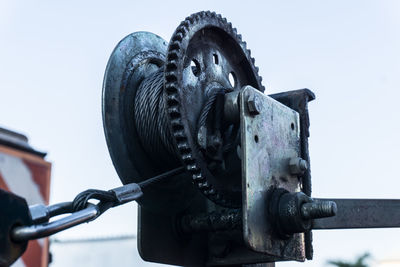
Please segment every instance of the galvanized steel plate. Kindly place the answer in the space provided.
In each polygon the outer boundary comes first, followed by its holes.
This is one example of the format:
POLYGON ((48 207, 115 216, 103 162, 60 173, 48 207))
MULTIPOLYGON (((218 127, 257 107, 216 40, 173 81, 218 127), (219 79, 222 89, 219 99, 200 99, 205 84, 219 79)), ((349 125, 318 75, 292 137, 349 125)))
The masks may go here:
POLYGON ((243 203, 243 232, 246 245, 255 251, 295 260, 305 260, 304 245, 304 234, 297 234, 287 240, 280 240, 273 231, 268 216, 268 190, 275 188, 283 188, 291 192, 298 192, 302 189, 298 176, 290 174, 289 165, 290 158, 300 157, 300 125, 298 113, 255 89, 247 85, 243 90, 240 97, 241 142, 243 203), (255 116, 254 107, 249 109, 248 101, 249 97, 257 99, 256 103, 260 113, 255 116))

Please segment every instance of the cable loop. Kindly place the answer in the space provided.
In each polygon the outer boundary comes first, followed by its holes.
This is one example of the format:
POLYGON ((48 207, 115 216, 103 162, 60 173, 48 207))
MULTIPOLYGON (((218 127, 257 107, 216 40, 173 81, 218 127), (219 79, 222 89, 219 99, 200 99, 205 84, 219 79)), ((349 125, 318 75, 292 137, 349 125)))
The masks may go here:
POLYGON ((114 204, 117 200, 116 196, 113 192, 101 190, 93 189, 88 189, 78 194, 73 201, 72 208, 73 206, 73 211, 78 211, 86 208, 89 202, 89 200, 93 199, 98 200, 103 204, 108 203, 114 204))

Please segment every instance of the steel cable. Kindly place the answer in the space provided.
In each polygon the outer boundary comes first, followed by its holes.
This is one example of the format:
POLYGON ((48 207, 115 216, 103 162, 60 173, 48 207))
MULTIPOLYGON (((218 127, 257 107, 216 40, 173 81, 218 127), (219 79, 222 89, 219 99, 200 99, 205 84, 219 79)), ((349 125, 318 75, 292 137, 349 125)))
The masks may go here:
POLYGON ((164 73, 162 69, 160 69, 143 81, 136 92, 134 107, 134 115, 135 125, 141 142, 145 150, 153 160, 162 160, 169 165, 176 166, 178 162, 178 156, 172 136, 169 130, 167 114, 165 108, 165 104, 163 96, 163 79, 164 73))
MULTIPOLYGON (((164 84, 164 70, 161 68, 143 80, 138 89, 134 101, 134 117, 133 117, 138 135, 143 148, 151 159, 160 166, 169 168, 176 167, 180 165, 178 152, 168 124, 168 115, 166 111, 166 104, 163 96, 164 84)), ((231 146, 236 136, 231 136, 232 128, 223 129, 222 125, 223 119, 223 97, 227 90, 225 88, 217 86, 209 91, 208 96, 204 103, 196 126, 198 131, 203 127, 204 129, 208 128, 206 135, 219 133, 221 139, 221 143, 218 147, 217 152, 207 152, 211 160, 216 160, 215 155, 210 154, 219 154, 218 158, 222 157, 222 153, 226 152, 231 146)), ((203 151, 207 147, 202 147, 203 151)))

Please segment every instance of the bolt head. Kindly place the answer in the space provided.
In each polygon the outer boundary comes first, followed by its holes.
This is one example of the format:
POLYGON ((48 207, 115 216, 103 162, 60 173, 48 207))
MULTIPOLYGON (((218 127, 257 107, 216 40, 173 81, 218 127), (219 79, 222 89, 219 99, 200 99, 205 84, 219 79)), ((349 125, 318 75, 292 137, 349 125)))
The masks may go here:
POLYGON ((297 157, 298 158, 291 158, 289 162, 289 168, 291 173, 295 175, 300 175, 304 173, 308 168, 308 164, 307 161, 306 161, 301 158, 297 157))
POLYGON ((251 94, 248 98, 247 102, 249 113, 252 115, 259 115, 262 110, 262 103, 260 98, 261 97, 256 94, 251 94))

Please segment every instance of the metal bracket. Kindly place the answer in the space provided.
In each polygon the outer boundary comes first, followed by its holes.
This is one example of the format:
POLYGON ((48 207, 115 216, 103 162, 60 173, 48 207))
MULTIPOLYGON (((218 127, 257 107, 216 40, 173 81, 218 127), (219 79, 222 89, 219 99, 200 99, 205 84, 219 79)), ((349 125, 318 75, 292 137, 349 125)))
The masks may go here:
POLYGON ((243 234, 246 245, 255 251, 267 254, 288 260, 305 261, 305 253, 304 234, 295 234, 285 241, 277 236, 271 223, 272 219, 268 211, 269 204, 268 197, 268 190, 276 188, 283 188, 290 192, 301 192, 301 182, 298 175, 292 173, 290 166, 290 160, 301 156, 300 146, 300 127, 299 114, 295 111, 249 86, 242 88, 240 99, 241 144, 243 203, 243 234))

